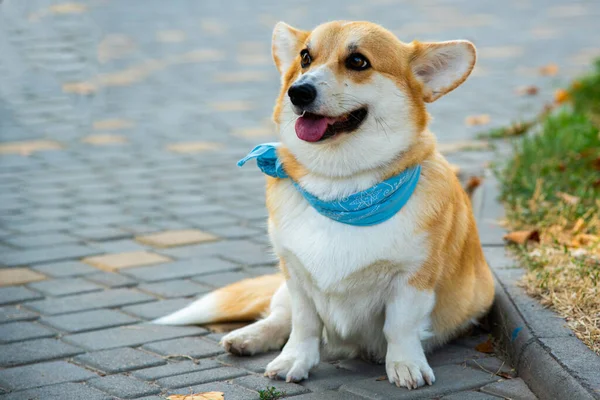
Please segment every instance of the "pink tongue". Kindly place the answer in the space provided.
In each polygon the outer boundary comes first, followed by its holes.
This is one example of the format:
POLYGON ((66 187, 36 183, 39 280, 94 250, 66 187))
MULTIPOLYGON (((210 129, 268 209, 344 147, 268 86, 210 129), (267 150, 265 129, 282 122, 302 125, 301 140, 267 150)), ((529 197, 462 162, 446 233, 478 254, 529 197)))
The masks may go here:
POLYGON ((320 140, 323 136, 327 130, 328 124, 329 119, 325 117, 316 119, 311 119, 303 117, 299 117, 296 121, 295 126, 296 133, 298 137, 302 140, 310 142, 316 142, 320 140))

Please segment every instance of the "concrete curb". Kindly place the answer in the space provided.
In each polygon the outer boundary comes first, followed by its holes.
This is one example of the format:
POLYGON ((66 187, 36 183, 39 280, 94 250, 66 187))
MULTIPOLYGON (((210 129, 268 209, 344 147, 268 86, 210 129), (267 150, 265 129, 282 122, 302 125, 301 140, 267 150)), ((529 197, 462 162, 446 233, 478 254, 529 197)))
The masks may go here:
POLYGON ((504 209, 497 199, 499 194, 498 183, 494 176, 488 171, 485 181, 474 193, 472 200, 486 258, 495 275, 496 281, 495 301, 490 314, 490 320, 494 336, 499 339, 508 357, 520 376, 540 399, 600 399, 600 358, 579 340, 568 327, 563 319, 552 311, 541 306, 538 302, 526 295, 517 284, 525 272, 506 252, 502 238, 504 231, 497 222, 504 217, 504 209))

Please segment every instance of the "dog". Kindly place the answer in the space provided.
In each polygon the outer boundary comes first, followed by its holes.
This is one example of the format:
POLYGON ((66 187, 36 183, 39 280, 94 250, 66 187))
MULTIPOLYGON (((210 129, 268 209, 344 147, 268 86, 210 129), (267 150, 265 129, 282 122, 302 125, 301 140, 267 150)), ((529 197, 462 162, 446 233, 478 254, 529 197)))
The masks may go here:
POLYGON ((427 128, 429 117, 425 106, 458 87, 470 74, 477 60, 474 44, 463 40, 427 43, 415 41, 404 44, 385 28, 369 22, 334 21, 319 26, 312 31, 302 31, 280 22, 273 28, 272 56, 281 76, 282 87, 274 109, 274 121, 278 128, 281 143, 255 149, 254 156, 267 175, 266 196, 269 235, 282 273, 245 280, 207 294, 189 306, 154 322, 178 325, 243 320, 256 322, 225 335, 221 343, 228 352, 242 356, 284 348, 266 368, 265 375, 295 383, 309 377, 309 371, 323 359, 361 358, 384 364, 390 384, 411 389, 434 383, 435 377, 425 354, 466 330, 490 309, 494 295, 494 280, 484 257, 470 202, 449 164, 437 150, 435 137, 427 128), (381 188, 393 180, 404 191, 401 199, 381 188), (373 210, 373 204, 387 211, 373 210), (334 203, 344 209, 329 208, 334 203))

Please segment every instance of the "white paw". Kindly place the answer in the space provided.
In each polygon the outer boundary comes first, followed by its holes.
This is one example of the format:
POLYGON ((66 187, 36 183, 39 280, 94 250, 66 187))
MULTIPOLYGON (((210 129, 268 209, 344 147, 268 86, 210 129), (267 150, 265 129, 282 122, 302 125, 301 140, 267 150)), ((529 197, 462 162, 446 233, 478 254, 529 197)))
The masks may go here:
POLYGON ((276 379, 279 378, 283 379, 287 379, 288 372, 292 369, 296 360, 294 356, 289 354, 282 353, 268 364, 265 370, 264 375, 272 379, 276 379))
POLYGON ((246 329, 254 327, 249 326, 244 328, 233 331, 223 337, 220 343, 227 352, 240 356, 246 356, 269 351, 281 348, 285 342, 286 338, 284 337, 273 338, 261 329, 246 329))
POLYGON ((409 360, 405 361, 386 361, 386 370, 389 382, 399 387, 405 387, 409 389, 416 389, 426 384, 431 385, 435 382, 435 377, 433 371, 425 360, 409 360))

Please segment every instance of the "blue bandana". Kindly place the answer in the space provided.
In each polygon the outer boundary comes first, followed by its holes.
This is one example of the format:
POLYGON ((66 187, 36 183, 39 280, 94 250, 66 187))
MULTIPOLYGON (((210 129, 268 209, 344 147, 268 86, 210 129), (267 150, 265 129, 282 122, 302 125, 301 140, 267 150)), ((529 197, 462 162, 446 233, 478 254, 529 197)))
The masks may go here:
MULTIPOLYGON (((420 176, 421 166, 417 165, 402 172, 365 190, 350 195, 344 198, 330 201, 323 201, 305 190, 296 182, 292 181, 295 187, 316 211, 325 216, 341 223, 357 226, 369 226, 381 223, 391 218, 407 203, 415 189, 420 176)), ((264 174, 277 178, 289 178, 276 152, 279 143, 266 143, 257 146, 245 157, 236 164, 241 167, 249 160, 256 159, 258 166, 264 174)))

